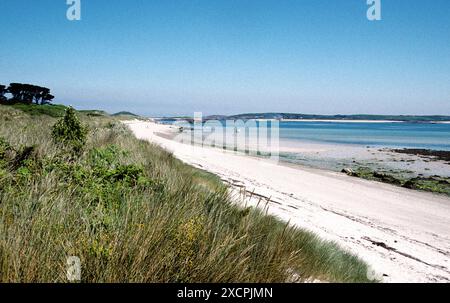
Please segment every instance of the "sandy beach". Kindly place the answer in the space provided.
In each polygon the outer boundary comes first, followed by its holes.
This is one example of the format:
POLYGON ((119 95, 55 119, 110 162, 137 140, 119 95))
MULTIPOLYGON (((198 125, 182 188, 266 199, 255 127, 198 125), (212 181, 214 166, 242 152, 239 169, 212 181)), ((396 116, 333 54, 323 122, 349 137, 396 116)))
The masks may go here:
POLYGON ((374 270, 376 275, 386 282, 450 282, 450 199, 445 196, 410 190, 386 184, 349 177, 340 173, 291 165, 283 165, 266 159, 251 157, 224 150, 187 145, 169 139, 167 134, 177 131, 175 127, 136 120, 125 121, 137 138, 150 141, 161 146, 186 163, 218 175, 224 182, 228 183, 237 203, 263 207, 267 204, 269 213, 302 228, 310 230, 324 239, 333 241, 365 260, 374 270))

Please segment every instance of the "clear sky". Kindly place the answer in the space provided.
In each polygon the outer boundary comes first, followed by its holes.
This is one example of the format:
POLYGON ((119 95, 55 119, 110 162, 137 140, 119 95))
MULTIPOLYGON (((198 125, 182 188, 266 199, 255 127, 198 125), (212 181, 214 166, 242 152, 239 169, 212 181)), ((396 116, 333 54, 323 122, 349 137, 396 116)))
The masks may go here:
POLYGON ((66 18, 66 0, 1 0, 0 83, 22 82, 48 86, 56 96, 56 102, 73 105, 79 108, 99 108, 112 112, 127 110, 148 115, 192 115, 194 111, 202 111, 206 114, 230 114, 246 112, 292 112, 330 114, 366 113, 371 114, 450 114, 450 0, 382 0, 382 21, 368 22, 366 0, 211 0, 82 0, 82 20, 69 22, 66 18))

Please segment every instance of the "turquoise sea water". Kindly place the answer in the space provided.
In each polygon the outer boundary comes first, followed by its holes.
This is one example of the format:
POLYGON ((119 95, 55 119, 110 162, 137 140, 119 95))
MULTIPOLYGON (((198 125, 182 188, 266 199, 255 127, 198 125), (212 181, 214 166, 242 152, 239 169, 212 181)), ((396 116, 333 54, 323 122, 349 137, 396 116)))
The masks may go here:
POLYGON ((355 145, 379 147, 410 148, 419 148, 439 150, 450 150, 450 124, 414 123, 394 123, 390 122, 386 123, 340 122, 315 122, 287 121, 285 122, 280 122, 280 139, 308 141, 320 143, 351 144, 355 145))
MULTIPOLYGON (((279 160, 293 164, 328 170, 339 171, 347 167, 355 168, 362 167, 391 174, 396 171, 404 177, 431 176, 435 175, 450 176, 450 165, 441 161, 433 161, 429 159, 402 154, 393 154, 389 148, 405 148, 443 150, 450 151, 450 124, 391 122, 379 122, 375 123, 359 122, 328 122, 306 121, 279 121, 279 160)), ((244 130, 237 124, 216 121, 222 129, 226 125, 229 132, 242 135, 244 130)), ((186 128, 186 136, 187 142, 192 139, 192 124, 187 122, 176 125, 186 128)), ((277 123, 269 122, 253 122, 246 123, 246 127, 261 126, 276 126, 277 123)), ((205 139, 213 129, 206 122, 202 131, 205 139)), ((273 131, 260 131, 258 135, 265 134, 271 136, 273 131)), ((255 132, 246 132, 249 139, 254 138, 255 132)), ((159 121, 170 125, 175 121, 159 121)), ((223 146, 217 143, 216 147, 223 146)))
MULTIPOLYGON (((375 147, 408 148, 414 148, 440 150, 450 150, 450 124, 438 123, 418 123, 396 122, 379 122, 375 123, 359 122, 330 122, 296 121, 283 121, 279 123, 279 135, 280 141, 291 142, 304 142, 354 145, 375 147)), ((172 124, 175 121, 165 120, 161 120, 162 123, 172 124)), ((188 123, 182 125, 189 127, 188 123)))

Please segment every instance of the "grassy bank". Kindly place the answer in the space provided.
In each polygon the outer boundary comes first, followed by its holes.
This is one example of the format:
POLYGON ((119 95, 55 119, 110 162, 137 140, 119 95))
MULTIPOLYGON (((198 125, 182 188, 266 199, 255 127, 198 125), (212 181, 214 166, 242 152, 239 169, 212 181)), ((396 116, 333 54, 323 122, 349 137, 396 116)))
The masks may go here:
POLYGON ((333 243, 323 242, 312 234, 292 227, 254 209, 241 209, 232 204, 224 186, 215 176, 183 164, 168 153, 158 147, 136 139, 116 118, 104 115, 91 115, 81 112, 77 113, 88 129, 87 141, 81 150, 74 152, 52 141, 52 126, 58 120, 48 115, 30 114, 16 108, 0 105, 0 282, 66 282, 66 261, 69 256, 78 256, 82 262, 82 282, 284 282, 296 278, 300 281, 315 279, 333 282, 367 282, 367 266, 357 258, 343 251, 333 243))
POLYGON ((17 104, 7 105, 2 105, 2 107, 8 107, 19 110, 32 116, 40 116, 44 115, 56 118, 61 117, 63 116, 66 108, 66 106, 62 105, 54 105, 50 104, 42 105, 33 104, 29 104, 15 103, 17 104))

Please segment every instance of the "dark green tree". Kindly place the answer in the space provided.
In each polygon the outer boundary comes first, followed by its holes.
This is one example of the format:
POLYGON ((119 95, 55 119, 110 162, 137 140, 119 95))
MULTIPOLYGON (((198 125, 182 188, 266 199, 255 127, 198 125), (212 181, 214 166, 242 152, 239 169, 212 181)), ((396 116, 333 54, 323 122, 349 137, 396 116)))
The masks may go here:
POLYGON ((11 102, 15 103, 19 103, 32 104, 33 102, 37 104, 50 104, 54 97, 50 92, 49 88, 29 84, 15 83, 11 83, 7 91, 12 94, 11 102))
POLYGON ((19 83, 11 83, 8 88, 8 92, 12 95, 11 101, 14 102, 22 102, 23 96, 22 91, 23 93, 23 84, 19 83))
POLYGON ((34 99, 36 87, 32 85, 28 84, 22 84, 22 90, 21 95, 22 93, 22 98, 21 102, 27 104, 32 104, 34 99))
POLYGON ((50 95, 50 89, 44 87, 40 87, 40 89, 37 94, 36 97, 35 102, 36 100, 36 104, 46 104, 45 100, 48 95, 50 95))
POLYGON ((48 93, 44 94, 41 98, 41 104, 47 104, 51 103, 54 98, 55 98, 52 94, 48 93))
POLYGON ((0 85, 0 103, 4 103, 8 100, 7 99, 5 95, 7 92, 6 86, 2 85, 0 85))
POLYGON ((30 93, 32 97, 32 102, 36 102, 34 103, 39 104, 39 100, 41 99, 42 92, 44 89, 43 87, 32 85, 30 88, 30 93))

